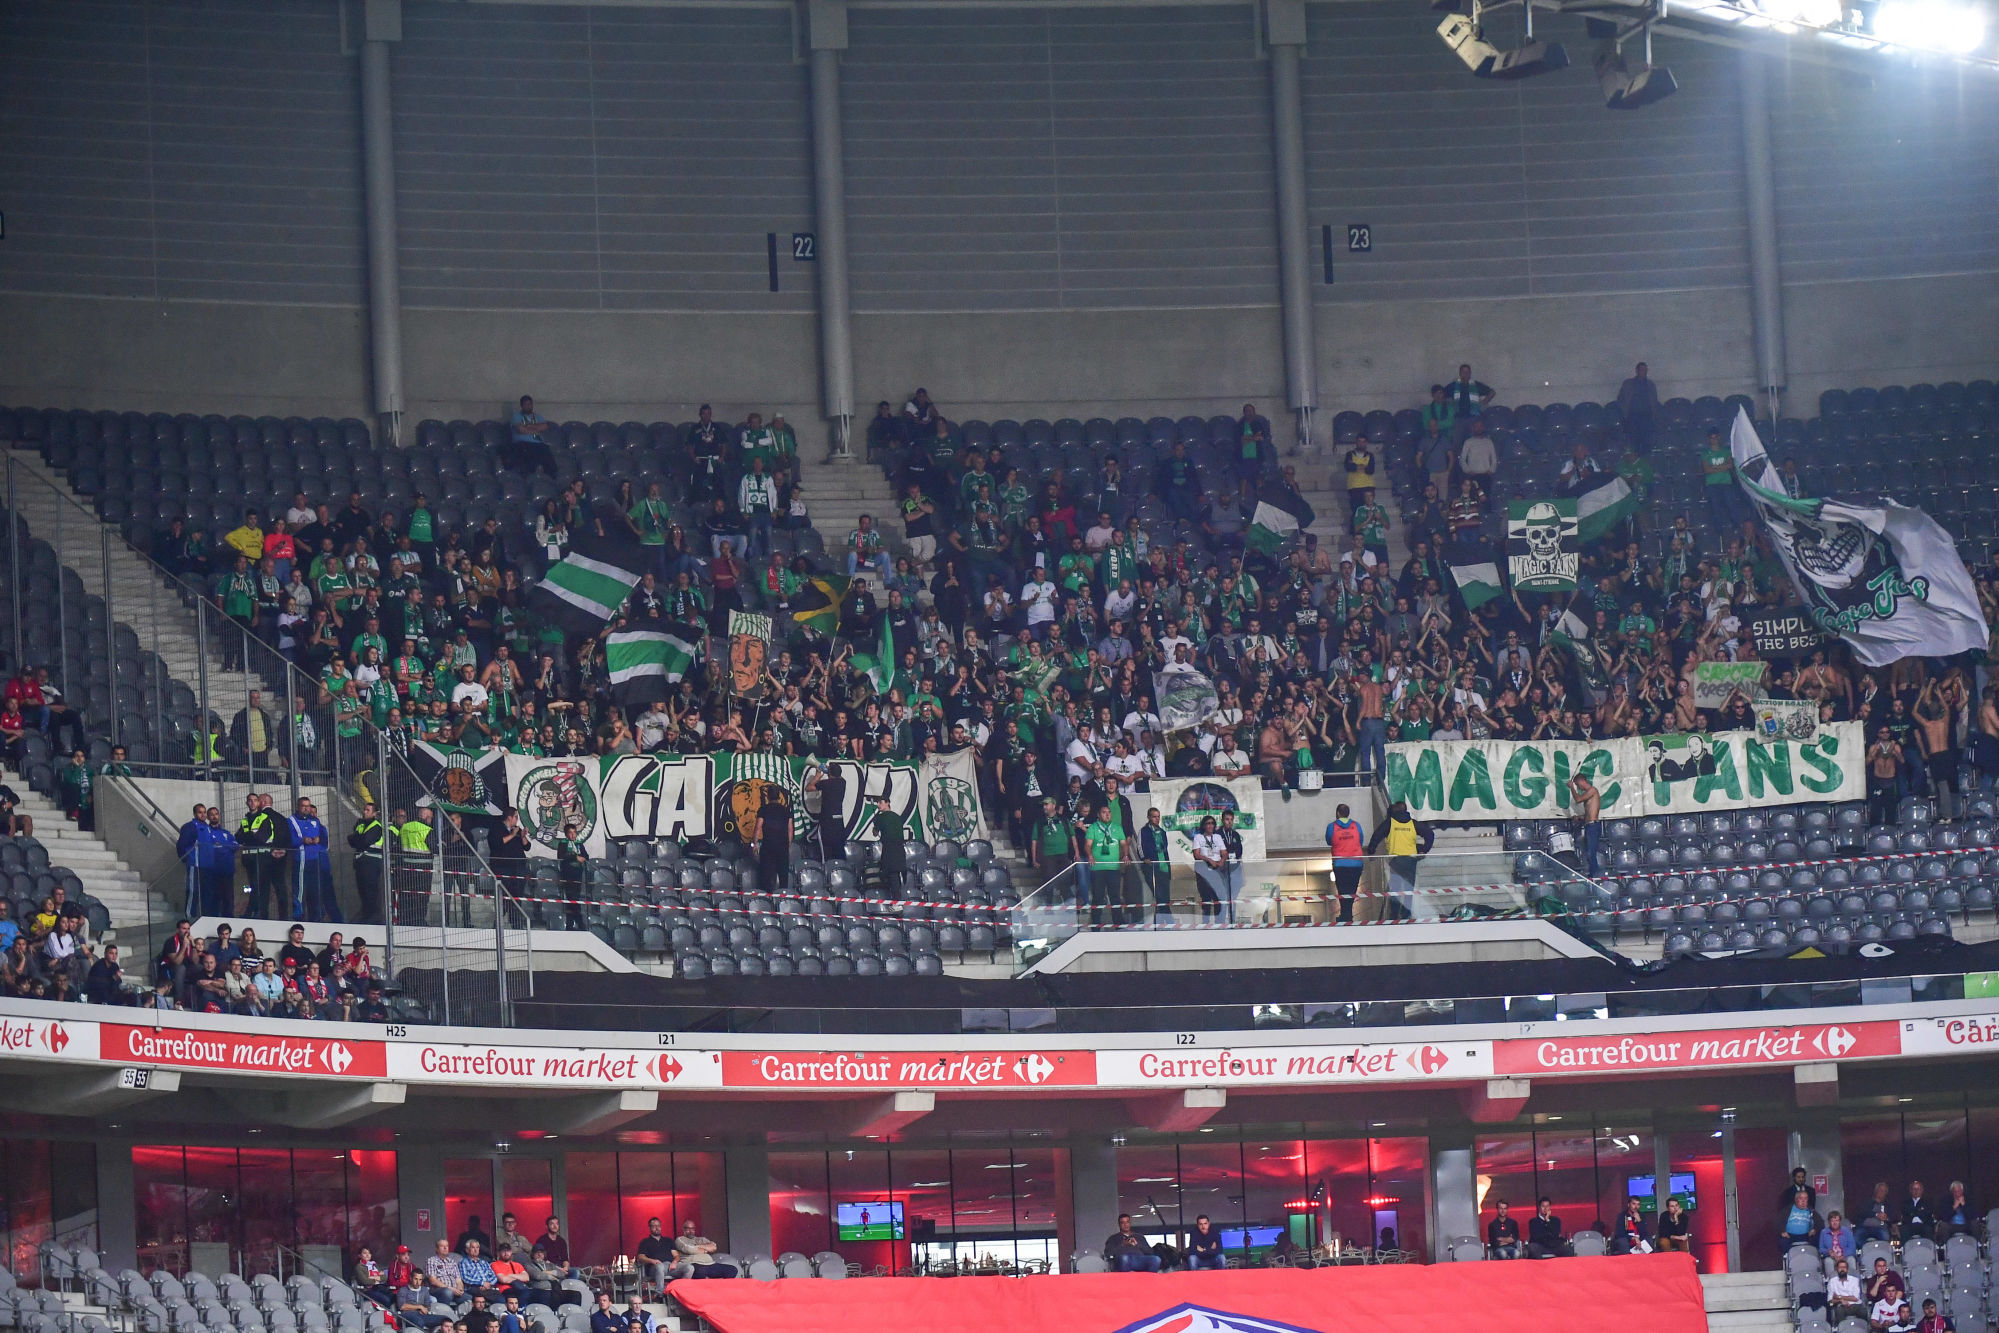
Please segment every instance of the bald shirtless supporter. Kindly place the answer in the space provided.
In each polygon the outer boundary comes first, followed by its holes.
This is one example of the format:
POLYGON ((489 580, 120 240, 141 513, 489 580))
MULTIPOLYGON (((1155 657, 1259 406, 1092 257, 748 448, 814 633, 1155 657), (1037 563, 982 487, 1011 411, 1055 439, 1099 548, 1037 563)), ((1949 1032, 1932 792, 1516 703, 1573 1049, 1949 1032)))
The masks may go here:
POLYGON ((1571 780, 1569 786, 1569 801, 1571 810, 1582 824, 1585 867, 1590 877, 1594 878, 1600 876, 1599 853, 1601 834, 1600 815, 1601 795, 1585 775, 1578 773, 1571 780))

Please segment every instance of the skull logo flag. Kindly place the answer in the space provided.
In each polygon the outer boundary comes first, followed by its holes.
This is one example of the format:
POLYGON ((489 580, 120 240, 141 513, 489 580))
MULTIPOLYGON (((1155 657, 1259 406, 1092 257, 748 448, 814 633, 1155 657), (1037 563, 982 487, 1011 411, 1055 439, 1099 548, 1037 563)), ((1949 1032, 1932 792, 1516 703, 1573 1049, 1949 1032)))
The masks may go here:
POLYGON ((1559 592, 1576 590, 1580 563, 1580 545, 1576 501, 1572 499, 1511 501, 1508 511, 1508 568, 1513 587, 1520 592, 1559 592))
POLYGON ((1739 411, 1732 430, 1731 447, 1738 481, 1767 530, 1815 625, 1847 641, 1860 664, 1879 667, 1908 656, 1947 656, 1988 646, 1989 632, 1974 584, 1948 533, 1924 512, 1880 496, 1806 497, 1792 495, 1770 462, 1746 411, 1739 411))

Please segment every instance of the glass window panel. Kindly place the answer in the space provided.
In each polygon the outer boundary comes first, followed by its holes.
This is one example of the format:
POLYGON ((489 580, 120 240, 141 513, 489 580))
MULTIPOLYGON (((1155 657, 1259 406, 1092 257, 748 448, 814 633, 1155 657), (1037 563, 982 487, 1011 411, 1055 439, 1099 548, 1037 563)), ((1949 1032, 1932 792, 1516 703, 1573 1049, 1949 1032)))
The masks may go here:
MULTIPOLYGON (((616 1236, 617 1254, 632 1256, 648 1234, 648 1220, 658 1218, 662 1235, 671 1238, 679 1233, 674 1194, 674 1155, 662 1152, 632 1152, 617 1154, 616 1171, 615 1221, 604 1228, 616 1236)), ((568 1208, 572 1231, 572 1247, 582 1246, 585 1223, 579 1213, 576 1168, 578 1154, 570 1154, 568 1172, 568 1208)))
POLYGON ((184 1267, 184 1244, 186 1236, 186 1198, 183 1150, 180 1146, 135 1145, 132 1150, 135 1197, 135 1238, 139 1271, 149 1276, 158 1267, 178 1272, 184 1267))
POLYGON ((1245 1217, 1242 1178, 1242 1145, 1237 1141, 1208 1141, 1183 1143, 1179 1148, 1180 1200, 1182 1223, 1169 1243, 1184 1248, 1186 1233, 1194 1228, 1200 1215, 1206 1214, 1214 1227, 1226 1233, 1225 1243, 1240 1253, 1246 1248, 1244 1232, 1245 1217))
POLYGON ((1305 1183, 1305 1154, 1303 1141, 1289 1140, 1280 1142, 1260 1141, 1244 1144, 1242 1189, 1245 1219, 1250 1228, 1277 1228, 1297 1249, 1309 1248, 1311 1206, 1305 1183))
POLYGON ((565 1194, 572 1263, 582 1268, 608 1265, 619 1255, 629 1255, 645 1230, 642 1220, 628 1245, 621 1233, 619 1199, 619 1154, 608 1152, 568 1152, 565 1157, 565 1194))
POLYGON ((303 1255, 323 1253, 330 1249, 339 1251, 344 1265, 346 1258, 345 1152, 329 1149, 302 1149, 292 1153, 294 1204, 294 1246, 303 1255))
MULTIPOLYGON (((553 1163, 551 1158, 535 1156, 508 1156, 501 1158, 501 1214, 514 1213, 520 1234, 530 1240, 543 1235, 546 1222, 553 1214, 553 1163)), ((497 1236, 499 1229, 495 1226, 487 1229, 497 1236)))
POLYGON ((1016 1209, 1014 1176, 1031 1174, 1025 1160, 1005 1148, 993 1149, 955 1150, 951 1153, 953 1210, 951 1220, 955 1256, 960 1264, 993 1267, 1018 1263, 1014 1233, 1016 1209))
MULTIPOLYGON (((1597 1161, 1600 1191, 1597 1215, 1614 1227, 1625 1209, 1633 1177, 1650 1177, 1657 1173, 1654 1141, 1649 1127, 1601 1126, 1597 1133, 1597 1161)), ((1656 1195, 1641 1200, 1641 1211, 1649 1226, 1656 1213, 1658 1201, 1656 1195)))
POLYGON ((401 1235, 398 1164, 395 1150, 357 1149, 347 1153, 347 1197, 350 1220, 349 1246, 367 1245, 376 1259, 385 1266, 392 1260, 401 1235))
POLYGON ((822 1151, 770 1153, 769 1159, 771 1227, 773 1251, 779 1253, 794 1251, 808 1255, 841 1247, 835 1245, 828 1199, 826 1154, 822 1151))
MULTIPOLYGON (((246 1200, 241 1182, 238 1150, 232 1148, 190 1147, 185 1150, 186 1163, 188 1264, 198 1269, 220 1257, 232 1271, 242 1245, 242 1216, 246 1200)), ((279 1204, 289 1196, 290 1187, 288 1179, 270 1201, 279 1204)))
POLYGON ((1721 1139, 1710 1132, 1696 1131, 1676 1132, 1669 1139, 1673 1149, 1671 1171, 1675 1173, 1691 1173, 1695 1179, 1693 1206, 1690 1216, 1690 1245, 1703 1273, 1728 1272, 1726 1227, 1725 1178, 1721 1139))
POLYGON ((10 1208, 9 1230, 12 1270, 18 1279, 26 1279, 30 1285, 39 1285, 40 1245, 53 1237, 50 1147, 48 1140, 5 1140, 6 1187, 10 1208))
POLYGON ((1332 1244, 1336 1239, 1343 1248, 1368 1247, 1372 1231, 1371 1209, 1365 1200, 1372 1194, 1366 1140, 1307 1140, 1302 1146, 1306 1198, 1313 1201, 1311 1228, 1318 1244, 1332 1244))
MULTIPOLYGON (((292 1213, 293 1186, 290 1151, 283 1149, 244 1149, 236 1151, 236 1210, 243 1268, 239 1270, 245 1276, 268 1273, 289 1275, 296 1266, 282 1257, 281 1248, 297 1244, 292 1213)), ((191 1187, 196 1149, 189 1148, 191 1187)), ((190 1188, 190 1211, 192 1215, 194 1194, 190 1188)))
POLYGON ((934 1272, 951 1258, 951 1154, 943 1150, 905 1150, 893 1147, 889 1153, 891 1196, 904 1207, 906 1231, 911 1250, 911 1262, 919 1272, 934 1272))
POLYGON ((691 1217, 702 1234, 713 1240, 725 1251, 729 1249, 726 1197, 726 1171, 723 1155, 718 1152, 674 1154, 673 1176, 675 1185, 676 1230, 691 1217))
POLYGON ((1396 1248, 1422 1256, 1427 1254, 1427 1234, 1429 1159, 1427 1138, 1417 1137, 1371 1139, 1368 1145, 1372 1183, 1372 1222, 1377 1245, 1396 1248))
POLYGON ((1878 1184, 1884 1188, 1891 1218, 1898 1213, 1900 1198, 1895 1189, 1905 1179, 1901 1118, 1898 1112, 1879 1113, 1842 1119, 1840 1127, 1845 1210, 1850 1218, 1865 1219, 1878 1184))
POLYGON ((445 1217, 442 1235, 453 1241, 476 1222, 479 1229, 491 1235, 496 1218, 493 1205, 493 1166, 490 1158, 445 1159, 445 1217))
MULTIPOLYGON (((1948 1185, 1952 1180, 1964 1181, 1967 1172, 1968 1132, 1966 1118, 1961 1109, 1938 1113, 1905 1114, 1903 1120, 1904 1153, 1908 1180, 1920 1180, 1924 1183, 1926 1197, 1939 1202, 1949 1196, 1948 1185)), ((1898 1200, 1906 1195, 1906 1186, 1895 1196, 1898 1200)))
POLYGON ((836 1240, 834 1248, 868 1272, 883 1271, 892 1275, 908 1267, 910 1261, 906 1217, 901 1228, 902 1238, 895 1237, 887 1151, 880 1148, 834 1149, 827 1154, 836 1240), (838 1211, 841 1204, 854 1205, 854 1239, 840 1239, 838 1211))
POLYGON ((1058 1238, 1058 1197, 1065 1197, 1062 1179, 1068 1168, 1066 1151, 1035 1148, 1015 1148, 1010 1151, 1015 1259, 1016 1264, 1044 1263, 1059 1273, 1061 1248, 1058 1238))
POLYGON ((58 1141, 51 1145, 52 1220, 55 1238, 62 1244, 86 1246, 94 1251, 99 1250, 98 1201, 96 1170, 96 1143, 89 1141, 58 1141))
MULTIPOLYGON (((1192 1223, 1191 1212, 1183 1219, 1178 1148, 1174 1144, 1119 1147, 1116 1153, 1120 1212, 1131 1214, 1134 1230, 1145 1236, 1149 1242, 1171 1241, 1173 1236, 1192 1223)), ((1104 1237, 1078 1237, 1078 1247, 1092 1253, 1100 1249, 1104 1237)))
POLYGON ((1509 1215, 1519 1226, 1523 1244, 1527 1233, 1527 1220, 1537 1208, 1533 1133, 1508 1133, 1478 1137, 1474 1146, 1479 1208, 1479 1240, 1485 1239, 1487 1225, 1497 1217, 1497 1204, 1503 1200, 1508 1204, 1509 1215))
MULTIPOLYGON (((1970 1111, 1969 1122, 1971 1163, 1968 1184, 1972 1204, 1982 1212, 1999 1204, 1999 1108, 1975 1107, 1970 1111)), ((1852 1190, 1852 1181, 1849 1177, 1847 1189, 1852 1190)))
POLYGON ((1738 1126, 1734 1134, 1741 1257, 1744 1271, 1765 1271, 1780 1268, 1783 1246, 1780 1240, 1791 1170, 1788 1130, 1776 1127, 1748 1128, 1738 1126))

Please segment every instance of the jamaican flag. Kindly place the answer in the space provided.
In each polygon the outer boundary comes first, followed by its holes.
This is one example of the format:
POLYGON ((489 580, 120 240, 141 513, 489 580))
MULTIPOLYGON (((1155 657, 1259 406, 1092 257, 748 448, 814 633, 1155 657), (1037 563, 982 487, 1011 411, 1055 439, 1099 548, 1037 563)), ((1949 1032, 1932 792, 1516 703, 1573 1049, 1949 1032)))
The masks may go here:
POLYGON ((791 617, 796 625, 831 639, 837 631, 841 607, 851 580, 846 575, 826 574, 810 577, 790 598, 791 617))

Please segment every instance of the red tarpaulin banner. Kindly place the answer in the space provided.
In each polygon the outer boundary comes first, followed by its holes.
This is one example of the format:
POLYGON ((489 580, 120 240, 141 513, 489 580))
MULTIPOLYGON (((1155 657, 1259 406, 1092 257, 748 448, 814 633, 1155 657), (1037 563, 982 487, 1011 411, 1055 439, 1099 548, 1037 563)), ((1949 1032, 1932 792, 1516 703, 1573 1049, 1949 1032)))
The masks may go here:
POLYGON ((1393 1329, 1400 1333, 1458 1333, 1472 1323, 1487 1333, 1707 1333, 1702 1290, 1690 1255, 1663 1254, 1609 1258, 1176 1273, 1000 1277, 679 1281, 671 1284, 675 1299, 724 1333, 851 1333, 858 1328, 948 1329, 958 1333, 1342 1333, 1357 1329, 1393 1329))

